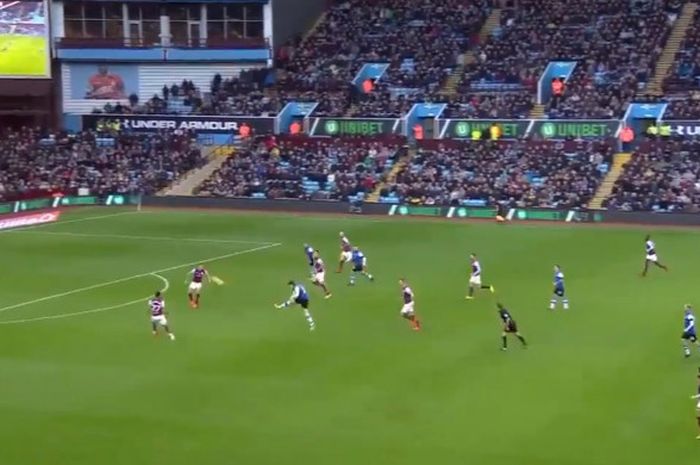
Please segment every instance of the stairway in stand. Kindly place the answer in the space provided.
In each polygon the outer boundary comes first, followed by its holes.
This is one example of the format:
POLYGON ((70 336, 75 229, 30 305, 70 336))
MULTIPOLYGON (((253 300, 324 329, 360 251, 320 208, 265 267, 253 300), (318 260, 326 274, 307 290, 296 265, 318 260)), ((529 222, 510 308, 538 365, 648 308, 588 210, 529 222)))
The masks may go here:
POLYGON ((235 147, 231 145, 223 145, 210 148, 207 154, 208 160, 207 164, 199 168, 195 168, 178 179, 170 186, 160 191, 157 195, 164 196, 193 196, 195 189, 213 174, 216 170, 220 168, 227 159, 235 154, 235 147))
POLYGON ((680 14, 672 29, 671 33, 666 43, 656 66, 654 73, 647 86, 640 94, 662 95, 663 91, 663 82, 673 65, 676 54, 689 28, 693 22, 694 15, 698 7, 697 3, 691 2, 684 5, 680 14))
POLYGON ((542 104, 535 104, 531 110, 530 114, 530 118, 537 119, 541 119, 545 117, 545 106, 542 104))
POLYGON ((615 154, 612 166, 597 190, 595 195, 589 203, 588 208, 591 209, 602 209, 604 200, 612 193, 615 183, 623 172, 624 165, 631 159, 631 153, 618 153, 615 154))
MULTIPOLYGON (((460 56, 459 63, 446 80, 440 91, 441 94, 449 96, 456 95, 459 84, 461 81, 465 66, 476 62, 476 57, 473 50, 470 50, 460 56)), ((480 43, 484 43, 492 33, 494 29, 500 25, 501 13, 501 9, 493 9, 479 32, 479 37, 480 43)))
POLYGON ((405 156, 401 157, 392 167, 387 176, 385 181, 378 183, 373 192, 368 195, 365 200, 371 203, 376 203, 379 201, 381 190, 387 186, 394 183, 398 174, 411 160, 417 151, 415 148, 409 148, 405 156))

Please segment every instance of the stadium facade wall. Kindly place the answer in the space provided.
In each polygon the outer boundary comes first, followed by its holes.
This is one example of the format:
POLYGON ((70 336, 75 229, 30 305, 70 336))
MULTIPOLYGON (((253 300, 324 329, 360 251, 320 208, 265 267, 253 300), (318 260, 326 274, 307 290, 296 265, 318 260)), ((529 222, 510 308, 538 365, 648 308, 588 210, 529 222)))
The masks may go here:
MULTIPOLYGON (((251 199, 170 196, 166 197, 146 196, 141 199, 142 205, 148 207, 176 208, 227 209, 233 210, 303 213, 380 215, 409 216, 425 216, 455 220, 479 218, 484 219, 495 218, 496 214, 495 209, 483 208, 463 208, 469 211, 462 215, 457 207, 406 207, 416 209, 412 212, 399 213, 400 206, 393 205, 364 203, 361 207, 345 202, 321 201, 251 199)), ((636 225, 665 226, 681 226, 700 227, 700 214, 685 213, 665 214, 641 212, 575 211, 544 209, 514 209, 510 219, 515 222, 525 220, 530 221, 584 223, 612 223, 636 225)))
POLYGON ((141 102, 147 101, 155 94, 161 95, 161 91, 164 85, 180 84, 183 79, 191 80, 198 88, 205 90, 209 89, 213 77, 218 73, 225 77, 237 77, 243 70, 252 68, 247 65, 221 64, 122 64, 116 63, 107 65, 110 74, 118 77, 124 82, 124 98, 108 98, 104 99, 86 98, 90 78, 97 73, 98 67, 104 63, 64 63, 61 66, 63 105, 63 112, 69 114, 90 114, 95 108, 99 108, 108 103, 127 103, 129 95, 134 94, 138 95, 141 102))

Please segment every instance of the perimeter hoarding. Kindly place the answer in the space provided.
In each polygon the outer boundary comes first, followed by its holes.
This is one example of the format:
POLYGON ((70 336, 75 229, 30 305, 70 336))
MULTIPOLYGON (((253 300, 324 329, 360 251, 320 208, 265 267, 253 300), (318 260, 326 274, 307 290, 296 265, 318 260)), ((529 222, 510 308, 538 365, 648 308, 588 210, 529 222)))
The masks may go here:
POLYGON ((106 123, 112 126, 116 125, 123 130, 135 132, 155 132, 165 130, 192 130, 199 134, 231 134, 238 133, 240 126, 244 123, 248 124, 257 135, 273 133, 275 117, 236 117, 214 116, 175 115, 87 115, 83 116, 83 127, 92 129, 106 123))
POLYGON ((561 139, 572 138, 595 139, 600 138, 615 137, 620 126, 620 120, 535 120, 530 135, 541 137, 547 139, 561 139))
POLYGON ((319 117, 310 119, 310 135, 315 136, 371 136, 393 134, 401 134, 401 118, 324 118, 319 117))
POLYGON ((501 129, 501 139, 518 139, 526 135, 530 120, 485 120, 453 119, 440 120, 440 132, 441 138, 468 139, 472 137, 473 131, 477 130, 487 135, 489 130, 494 124, 501 129))

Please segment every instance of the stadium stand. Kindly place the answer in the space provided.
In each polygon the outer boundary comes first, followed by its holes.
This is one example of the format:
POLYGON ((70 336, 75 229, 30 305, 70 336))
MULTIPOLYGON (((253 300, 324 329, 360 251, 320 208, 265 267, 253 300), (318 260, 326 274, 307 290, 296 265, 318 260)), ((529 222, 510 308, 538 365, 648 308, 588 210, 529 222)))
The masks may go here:
POLYGON ((136 193, 153 194, 170 183, 179 176, 204 163, 204 159, 191 134, 187 133, 162 132, 157 135, 141 136, 121 133, 115 137, 99 137, 95 132, 83 132, 75 135, 57 134, 45 135, 28 127, 17 131, 7 130, 0 141, 0 200, 10 200, 41 195, 51 192, 74 193, 81 188, 88 188, 95 196, 110 193, 136 193))
POLYGON ((449 141, 441 141, 420 149, 415 157, 398 174, 394 183, 386 187, 381 196, 382 200, 427 205, 455 205, 486 206, 504 202, 521 207, 576 208, 584 207, 594 194, 598 185, 608 168, 612 154, 612 143, 600 141, 590 142, 569 140, 562 142, 540 141, 495 142, 487 141, 465 143, 449 141))
POLYGON ((676 54, 674 62, 669 74, 664 81, 664 91, 671 93, 685 93, 691 91, 700 91, 700 62, 700 11, 696 11, 694 15, 692 23, 676 54))
POLYGON ((334 139, 311 139, 302 137, 282 139, 279 143, 270 143, 268 139, 259 141, 227 159, 223 166, 198 188, 197 194, 225 197, 278 198, 341 200, 363 198, 366 193, 370 192, 392 166, 400 150, 398 140, 334 139))
POLYGON ((691 139, 681 140, 658 139, 645 141, 633 154, 631 160, 625 166, 622 174, 615 184, 612 194, 604 204, 608 209, 628 211, 682 212, 697 212, 700 205, 700 142, 691 139))
POLYGON ((475 62, 466 67, 460 88, 463 93, 485 84, 501 85, 510 90, 519 88, 534 91, 534 84, 550 60, 560 58, 579 61, 577 69, 567 84, 564 94, 551 102, 546 110, 551 118, 582 118, 619 117, 630 100, 649 77, 678 9, 674 2, 643 1, 632 4, 624 0, 603 1, 579 0, 564 2, 557 0, 525 0, 518 2, 517 7, 504 9, 501 16, 501 26, 486 43, 478 47, 475 62))

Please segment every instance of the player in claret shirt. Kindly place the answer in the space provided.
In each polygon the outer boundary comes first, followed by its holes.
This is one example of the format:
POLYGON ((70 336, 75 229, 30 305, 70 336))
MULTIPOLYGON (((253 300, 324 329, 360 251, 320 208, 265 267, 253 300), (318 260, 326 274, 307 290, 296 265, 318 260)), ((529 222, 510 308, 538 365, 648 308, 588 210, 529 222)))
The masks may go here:
POLYGON ((319 287, 324 291, 325 297, 327 299, 331 298, 332 295, 327 286, 325 282, 325 265, 322 259, 318 250, 315 250, 313 259, 314 275, 312 279, 313 284, 319 287))
POLYGON ((401 287, 403 304, 402 308, 400 312, 402 317, 408 320, 411 324, 413 330, 418 331, 421 329, 421 324, 415 312, 415 307, 414 294, 404 277, 398 281, 401 287))
POLYGON ((193 309, 199 308, 200 296, 203 283, 203 280, 206 276, 208 283, 211 283, 211 278, 207 270, 202 265, 198 265, 197 267, 190 271, 191 279, 188 290, 188 294, 190 305, 193 309))
MULTIPOLYGON (((697 400, 696 407, 696 417, 699 430, 700 430, 700 368, 698 368, 698 373, 697 377, 698 381, 697 394, 691 396, 691 399, 693 399, 697 400)), ((696 439, 700 440, 700 433, 696 438, 696 439)))
POLYGON ((644 268, 642 272, 642 277, 646 276, 650 262, 659 268, 668 271, 668 267, 664 265, 659 262, 654 241, 652 240, 650 235, 647 235, 645 239, 645 249, 646 255, 645 259, 644 268))
POLYGON ((159 326, 163 328, 171 340, 175 340, 175 335, 170 330, 165 314, 165 302, 159 291, 148 301, 149 313, 151 318, 152 330, 154 336, 158 335, 157 332, 159 326))
POLYGON ((477 257, 473 252, 470 256, 470 264, 471 270, 470 274, 468 295, 466 297, 467 300, 470 300, 474 298, 474 293, 475 289, 485 289, 490 290, 491 294, 495 292, 494 286, 487 284, 482 284, 482 269, 477 257))
POLYGON ((343 231, 339 233, 340 239, 340 247, 341 251, 340 255, 338 268, 335 273, 341 273, 343 268, 344 264, 352 260, 352 246, 348 238, 343 231))

